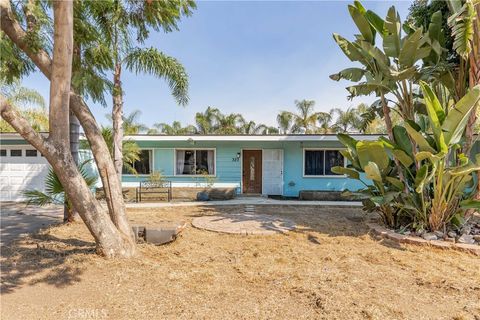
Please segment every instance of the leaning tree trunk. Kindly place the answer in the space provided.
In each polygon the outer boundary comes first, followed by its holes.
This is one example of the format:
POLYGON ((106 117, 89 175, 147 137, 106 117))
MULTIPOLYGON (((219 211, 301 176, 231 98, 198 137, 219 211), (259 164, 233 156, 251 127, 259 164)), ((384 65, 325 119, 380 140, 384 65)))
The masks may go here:
MULTIPOLYGON (((122 222, 122 216, 115 220, 110 218, 101 205, 90 191, 79 171, 70 152, 69 139, 69 103, 72 97, 78 97, 70 93, 72 60, 73 28, 73 1, 55 1, 53 6, 54 16, 54 38, 53 61, 44 50, 31 51, 24 39, 25 33, 13 16, 10 5, 9 0, 0 0, 1 22, 2 29, 37 65, 50 80, 50 133, 47 140, 33 130, 25 119, 19 116, 2 96, 0 99, 0 112, 3 118, 30 143, 40 151, 47 159, 57 174, 74 208, 80 215, 95 239, 99 253, 109 257, 118 256, 129 257, 135 254, 136 249, 127 220, 126 227, 122 222), (119 224, 117 228, 115 222, 119 224)), ((80 106, 77 99, 76 108, 71 108, 82 122, 81 114, 88 120, 84 125, 85 131, 95 138, 90 143, 100 148, 104 147, 108 150, 95 122, 93 117, 86 106, 80 106)), ((98 156, 104 166, 107 161, 104 154, 98 156)), ((124 213, 123 198, 121 198, 121 212, 126 222, 126 217, 124 213)), ((113 171, 109 173, 115 176, 113 171)))
MULTIPOLYGON (((125 235, 133 236, 126 216, 123 196, 121 186, 119 179, 113 178, 116 171, 111 158, 109 150, 101 134, 101 131, 93 115, 83 99, 73 91, 70 93, 70 107, 80 122, 83 128, 92 150, 99 172, 106 196, 110 217, 116 227, 125 235)), ((11 8, 9 0, 0 0, 1 29, 34 63, 45 76, 50 80, 52 71, 52 60, 45 50, 39 49, 34 51, 28 43, 26 33, 15 18, 11 8)))
POLYGON ((113 156, 114 164, 117 175, 119 179, 121 179, 123 164, 123 138, 124 134, 123 127, 123 94, 121 80, 121 70, 122 72, 120 61, 119 63, 118 58, 115 65, 113 87, 113 104, 112 115, 113 137, 113 156))

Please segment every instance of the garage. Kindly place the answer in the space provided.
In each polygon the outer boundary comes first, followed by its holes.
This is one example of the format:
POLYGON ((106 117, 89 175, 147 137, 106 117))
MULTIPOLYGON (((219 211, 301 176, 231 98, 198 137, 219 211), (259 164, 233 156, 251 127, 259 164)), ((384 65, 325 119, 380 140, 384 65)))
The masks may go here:
POLYGON ((36 189, 44 191, 44 181, 50 167, 46 159, 35 149, 29 145, 10 145, 6 146, 2 144, 0 148, 0 201, 20 201, 24 199, 23 195, 23 191, 30 189, 36 189))

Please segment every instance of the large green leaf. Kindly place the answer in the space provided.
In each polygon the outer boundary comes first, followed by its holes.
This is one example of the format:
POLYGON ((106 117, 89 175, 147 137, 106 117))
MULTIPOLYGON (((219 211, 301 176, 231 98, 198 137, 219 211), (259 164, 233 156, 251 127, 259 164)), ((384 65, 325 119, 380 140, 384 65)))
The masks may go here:
POLYGON ((418 71, 416 66, 412 66, 408 68, 400 71, 394 70, 392 68, 389 70, 390 74, 394 81, 400 81, 413 78, 417 76, 418 71))
POLYGON ((478 85, 473 88, 461 99, 456 104, 449 112, 443 123, 442 128, 444 134, 445 140, 448 145, 452 145, 458 143, 462 136, 468 121, 469 116, 473 109, 476 104, 479 103, 480 97, 480 85, 478 85))
POLYGON ((397 125, 393 127, 393 131, 395 142, 398 147, 405 152, 410 155, 412 154, 412 145, 410 140, 406 129, 402 126, 397 125))
POLYGON ((359 160, 361 166, 365 171, 365 167, 370 163, 368 162, 373 162, 377 165, 380 170, 383 170, 387 168, 390 160, 382 142, 376 141, 359 141, 357 144, 357 152, 359 160))
POLYGON ((337 136, 337 137, 342 144, 348 148, 352 150, 356 151, 356 146, 358 142, 359 141, 346 134, 342 133, 338 133, 337 136))
POLYGON ((401 33, 401 23, 400 18, 394 6, 389 8, 386 18, 384 26, 387 31, 383 38, 383 44, 384 50, 387 55, 391 57, 398 58, 400 53, 401 45, 401 39, 400 41, 401 33))
POLYGON ((379 94, 380 93, 387 93, 391 90, 387 85, 382 83, 365 82, 357 85, 346 87, 347 91, 349 91, 352 97, 363 96, 367 96, 373 93, 379 94))
POLYGON ((381 173, 377 164, 373 162, 369 162, 364 168, 365 172, 367 178, 378 182, 381 183, 383 181, 381 173))
POLYGON ((415 183, 416 191, 417 193, 421 193, 423 190, 424 184, 428 174, 428 165, 424 165, 420 167, 420 168, 417 172, 415 179, 415 183))
POLYGON ((360 68, 347 68, 335 74, 329 75, 332 80, 338 81, 342 79, 351 80, 349 81, 357 82, 361 80, 364 75, 366 71, 360 68))
POLYGON ((460 206, 465 209, 480 209, 480 200, 476 200, 468 199, 470 200, 465 200, 461 202, 460 201, 460 206))
POLYGON ((405 129, 406 129, 408 133, 417 144, 420 150, 423 151, 427 151, 432 153, 436 153, 436 150, 432 148, 428 142, 422 134, 418 131, 413 128, 409 123, 405 123, 405 129))
POLYGON ((333 37, 334 39, 346 56, 352 61, 361 61, 359 62, 365 61, 365 58, 362 52, 351 42, 339 35, 335 33, 334 32, 333 37))
POLYGON ((412 157, 402 150, 398 149, 397 149, 392 150, 392 151, 394 155, 404 166, 408 168, 414 161, 412 158, 412 157))
POLYGON ((413 34, 407 36, 403 41, 399 56, 399 62, 402 68, 409 68, 415 64, 417 56, 417 52, 423 32, 422 28, 418 28, 413 34))
POLYGON ((332 167, 331 170, 333 173, 346 175, 350 178, 358 180, 360 180, 360 177, 359 172, 358 172, 355 170, 340 166, 334 166, 336 167, 332 167))
POLYGON ((354 5, 348 5, 348 9, 353 20, 361 34, 364 40, 369 42, 373 44, 375 41, 375 31, 371 25, 370 25, 365 16, 366 11, 363 7, 360 2, 356 1, 355 0, 354 5))
POLYGON ((403 190, 405 187, 404 183, 399 179, 394 177, 387 176, 386 179, 389 182, 399 190, 403 190))
POLYGON ((418 161, 422 161, 428 159, 429 159, 432 164, 436 165, 436 163, 437 163, 445 157, 445 155, 444 153, 432 154, 431 152, 425 151, 420 151, 415 155, 415 159, 418 161))
POLYGON ((450 8, 454 12, 448 19, 448 24, 452 31, 452 36, 454 40, 453 49, 461 56, 465 59, 467 59, 472 49, 471 43, 475 34, 474 24, 476 23, 476 14, 473 1, 467 1, 459 8, 460 1, 450 1, 450 8))
POLYGON ((425 104, 429 118, 430 122, 434 135, 437 147, 439 151, 446 153, 448 152, 448 147, 446 143, 442 129, 442 124, 445 119, 445 113, 442 107, 440 102, 433 91, 426 82, 422 81, 421 80, 420 84, 424 97, 425 104))
POLYGON ((385 21, 377 15, 377 14, 370 10, 369 10, 365 13, 365 17, 373 28, 383 37, 387 32, 385 28, 385 21))

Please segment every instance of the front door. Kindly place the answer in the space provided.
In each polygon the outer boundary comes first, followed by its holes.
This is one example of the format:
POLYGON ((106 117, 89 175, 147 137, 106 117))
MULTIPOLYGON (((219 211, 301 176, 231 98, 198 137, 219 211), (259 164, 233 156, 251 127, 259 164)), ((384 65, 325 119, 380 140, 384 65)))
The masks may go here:
POLYGON ((262 191, 262 150, 243 150, 243 160, 242 158, 243 166, 243 193, 247 193, 260 194, 262 191))

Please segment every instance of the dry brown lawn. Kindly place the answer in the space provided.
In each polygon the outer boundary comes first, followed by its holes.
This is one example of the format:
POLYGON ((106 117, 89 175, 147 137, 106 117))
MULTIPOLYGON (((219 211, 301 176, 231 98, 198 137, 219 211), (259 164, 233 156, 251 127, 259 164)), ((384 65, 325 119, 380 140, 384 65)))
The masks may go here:
MULTIPOLYGON (((39 234, 18 242, 10 247, 3 248, 1 261, 2 273, 1 319, 372 319, 480 319, 480 258, 466 253, 424 247, 400 246, 391 242, 372 239, 364 222, 366 218, 359 209, 306 207, 300 206, 256 206, 256 212, 286 216, 297 223, 298 231, 270 236, 247 236, 222 234, 196 229, 189 225, 175 242, 161 247, 143 243, 139 246, 141 257, 131 260, 106 260, 94 254, 94 243, 82 223, 52 227, 39 234)), ((189 222, 197 215, 243 212, 243 206, 230 207, 180 207, 145 210, 128 210, 133 223, 151 224, 165 220, 183 220, 189 222)))

